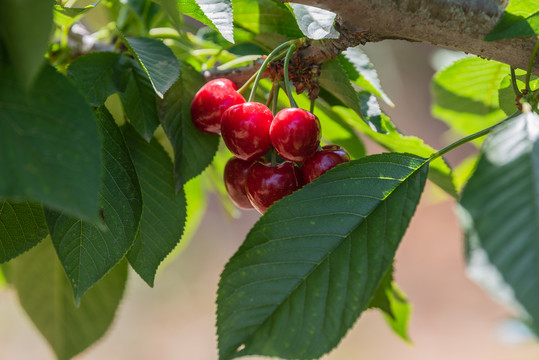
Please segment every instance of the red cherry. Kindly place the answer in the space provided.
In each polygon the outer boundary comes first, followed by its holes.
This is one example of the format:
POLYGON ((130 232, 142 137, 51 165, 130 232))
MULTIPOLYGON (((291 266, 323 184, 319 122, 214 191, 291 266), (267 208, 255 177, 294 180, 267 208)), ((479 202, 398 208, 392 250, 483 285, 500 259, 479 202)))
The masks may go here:
POLYGON ((249 169, 247 177, 247 193, 250 200, 254 207, 262 214, 276 201, 290 194, 301 187, 301 173, 298 167, 293 162, 286 161, 273 167, 268 163, 255 162, 249 169))
POLYGON ((321 126, 318 118, 313 114, 305 110, 298 108, 286 108, 277 113, 270 127, 270 135, 272 143, 280 157, 287 160, 298 162, 302 162, 316 151, 319 146, 321 135, 321 126))
POLYGON ((326 145, 320 150, 316 152, 302 164, 301 170, 304 182, 309 183, 330 169, 341 163, 350 161, 350 156, 342 147, 335 145, 326 145))
POLYGON ((248 169, 254 163, 251 161, 246 161, 233 157, 227 161, 227 163, 224 169, 224 183, 230 198, 235 205, 243 209, 252 209, 253 207, 247 195, 247 190, 246 186, 248 169))
POLYGON ((273 117, 271 110, 263 104, 255 102, 247 102, 242 104, 232 106, 223 113, 221 127, 222 138, 230 151, 237 157, 243 160, 253 160, 269 151, 271 147, 271 142, 269 130, 273 117))
POLYGON ((214 133, 219 134, 221 127, 221 117, 224 111, 233 105, 244 103, 245 101, 242 95, 237 92, 237 86, 231 81, 227 79, 216 79, 210 81, 203 86, 196 94, 191 105, 191 115, 193 123, 198 130, 207 133, 214 133))

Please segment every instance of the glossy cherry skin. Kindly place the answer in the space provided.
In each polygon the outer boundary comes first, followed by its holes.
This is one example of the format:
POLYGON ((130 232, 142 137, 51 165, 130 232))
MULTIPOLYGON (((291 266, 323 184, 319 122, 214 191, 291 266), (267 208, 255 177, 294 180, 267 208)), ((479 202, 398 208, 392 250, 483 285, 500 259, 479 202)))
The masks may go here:
POLYGON ((214 133, 219 134, 221 127, 221 117, 224 111, 233 105, 244 103, 245 101, 242 95, 237 92, 237 86, 231 81, 227 79, 217 79, 207 82, 196 94, 191 105, 191 115, 193 123, 198 130, 207 133, 214 133))
POLYGON ((253 162, 251 161, 246 161, 233 157, 227 161, 227 163, 224 169, 224 181, 229 197, 236 206, 243 209, 252 209, 253 207, 247 195, 247 186, 246 188, 248 171, 253 162))
POLYGON ((342 147, 335 145, 326 145, 321 150, 317 151, 303 163, 301 169, 303 180, 305 183, 309 183, 330 169, 342 163, 350 161, 350 156, 342 147))
POLYGON ((232 106, 223 113, 221 125, 221 134, 224 141, 229 150, 237 157, 243 160, 254 160, 268 152, 271 147, 271 142, 269 130, 273 117, 270 109, 261 103, 253 102, 248 102, 241 104, 232 106))
POLYGON ((268 163, 255 162, 249 169, 247 177, 247 194, 253 206, 262 214, 276 201, 290 194, 302 186, 301 173, 298 167, 292 162, 286 161, 273 167, 268 163))
POLYGON ((272 143, 280 157, 287 160, 298 162, 302 162, 316 151, 320 144, 321 132, 321 127, 319 119, 313 114, 305 110, 298 108, 286 108, 277 113, 270 127, 270 135, 272 143))

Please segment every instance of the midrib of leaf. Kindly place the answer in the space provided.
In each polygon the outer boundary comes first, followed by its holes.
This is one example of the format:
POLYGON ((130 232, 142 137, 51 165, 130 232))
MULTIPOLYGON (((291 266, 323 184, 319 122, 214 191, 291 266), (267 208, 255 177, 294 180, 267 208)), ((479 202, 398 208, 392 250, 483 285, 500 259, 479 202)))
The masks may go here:
MULTIPOLYGON (((315 264, 311 270, 303 276, 297 277, 284 277, 268 279, 264 279, 263 282, 272 281, 287 278, 298 278, 298 282, 279 303, 258 305, 254 308, 272 305, 274 308, 261 323, 254 324, 250 324, 244 328, 255 326, 258 327, 248 336, 252 336, 257 330, 265 325, 274 315, 279 308, 302 286, 306 284, 306 280, 324 264, 335 251, 346 244, 352 244, 352 236, 355 232, 360 230, 360 226, 364 223, 368 225, 368 216, 381 206, 385 206, 384 200, 385 200, 402 185, 408 186, 408 178, 418 172, 429 161, 425 161, 422 165, 416 168, 409 167, 404 165, 390 162, 371 162, 368 164, 390 164, 407 168, 413 170, 409 175, 402 179, 387 177, 361 177, 361 179, 379 179, 400 181, 400 183, 392 189, 392 191, 382 198, 378 198, 364 195, 348 195, 362 197, 373 198, 380 201, 378 205, 372 208, 370 212, 364 215, 358 213, 342 212, 325 213, 306 217, 310 218, 326 216, 332 214, 348 214, 363 218, 348 235, 344 236, 337 234, 313 234, 308 236, 321 236, 328 235, 338 237, 343 239, 327 252, 319 262, 298 261, 292 260, 288 262, 259 263, 254 265, 249 265, 238 269, 227 275, 229 276, 248 267, 259 266, 282 263, 290 263, 294 264, 303 263, 315 264)), ((249 250, 253 250, 258 247, 262 247, 271 242, 287 240, 298 237, 304 237, 304 235, 297 235, 299 236, 288 237, 271 240, 253 247, 249 250)), ((260 283, 261 281, 246 283, 227 296, 230 297, 242 288, 256 283, 260 283)), ((223 323, 236 313, 232 312, 229 316, 219 320, 223 323)), ((322 197, 304 200, 306 202, 322 199, 322 197)), ((278 222, 268 223, 267 226, 275 226, 278 222)), ((335 195, 334 197, 342 197, 347 195, 335 195)), ((296 337, 300 336, 301 332, 297 331, 296 337)), ((347 284, 349 277, 349 269, 347 275, 347 284)), ((365 237, 367 242, 369 241, 369 237, 365 237)), ((325 310, 322 313, 325 318, 325 310)), ((344 312, 340 315, 344 317, 344 312)), ((347 292, 349 287, 346 285, 347 292)), ((399 220, 402 222, 402 216, 399 220)), ((324 248, 320 250, 326 251, 324 248)), ((312 344, 316 344, 313 340, 312 344)))

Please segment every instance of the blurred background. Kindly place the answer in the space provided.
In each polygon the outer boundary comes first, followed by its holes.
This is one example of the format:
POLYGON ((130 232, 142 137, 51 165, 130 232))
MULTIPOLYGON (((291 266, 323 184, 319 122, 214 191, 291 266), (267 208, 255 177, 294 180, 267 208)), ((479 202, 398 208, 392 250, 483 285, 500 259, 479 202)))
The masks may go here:
MULTIPOLYGON (((440 360, 469 359, 480 360, 524 360, 539 359, 539 347, 521 325, 514 321, 508 311, 491 300, 485 292, 467 278, 463 254, 462 234, 454 214, 454 202, 444 196, 429 182, 419 207, 397 253, 395 279, 413 306, 409 332, 412 344, 406 343, 393 334, 378 311, 366 311, 336 349, 322 359, 329 360, 361 359, 440 360)), ((132 271, 125 295, 114 322, 104 338, 75 359, 81 360, 106 359, 214 360, 218 358, 215 320, 217 284, 223 267, 242 242, 250 228, 260 216, 254 211, 241 212, 239 218, 233 219, 224 211, 217 197, 210 196, 208 209, 197 232, 181 254, 158 274, 152 290, 132 271)), ((385 110, 400 130, 409 135, 419 136, 438 150, 448 143, 447 126, 430 116, 430 82, 436 66, 454 55, 428 45, 394 41, 385 41, 363 47, 376 67, 384 88, 396 106, 385 110)), ((54 359, 54 355, 18 304, 15 291, 3 288, 0 292, 0 359, 54 359)), ((474 149, 470 144, 447 155, 450 165, 456 165, 474 149)), ((383 151, 365 139, 370 153, 383 151)))

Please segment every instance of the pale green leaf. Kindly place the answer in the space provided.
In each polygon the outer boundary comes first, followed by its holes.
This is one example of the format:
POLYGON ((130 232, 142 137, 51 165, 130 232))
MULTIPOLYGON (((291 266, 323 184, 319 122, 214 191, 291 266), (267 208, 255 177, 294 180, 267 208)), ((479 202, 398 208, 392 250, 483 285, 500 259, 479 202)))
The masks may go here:
POLYGON ((174 170, 175 188, 178 192, 187 181, 200 174, 211 162, 217 149, 219 141, 219 136, 215 134, 206 134, 198 131, 192 123, 190 111, 191 103, 196 93, 205 83, 202 75, 183 63, 180 77, 167 94, 163 100, 158 102, 158 108, 161 124, 174 149, 174 170))
POLYGON ((140 186, 134 166, 128 149, 121 133, 111 116, 103 107, 95 111, 99 121, 99 126, 104 144, 102 153, 103 161, 103 175, 100 189, 101 223, 99 227, 77 218, 53 211, 46 211, 45 216, 54 245, 67 275, 72 285, 76 301, 79 302, 83 294, 98 281, 115 265, 120 261, 131 247, 139 230, 139 223, 142 211, 142 202, 140 186))
POLYGON ((97 6, 101 0, 99 0, 93 4, 88 5, 83 7, 67 7, 57 4, 54 5, 54 21, 59 27, 66 26, 70 26, 81 19, 85 14, 97 6))
POLYGON ((0 199, 26 200, 42 203, 44 206, 94 222, 98 222, 98 190, 100 178, 100 153, 101 143, 95 119, 90 107, 79 92, 69 81, 50 66, 45 66, 36 79, 32 88, 27 93, 17 84, 11 67, 0 67, 0 149, 0 169, 9 176, 0 176, 0 199))
POLYGON ((166 256, 176 247, 182 235, 186 217, 186 201, 183 189, 176 195, 174 184, 173 165, 168 155, 155 138, 149 143, 142 139, 133 128, 127 125, 122 129, 135 166, 141 187, 143 206, 140 231, 131 249, 126 256, 134 270, 152 287, 157 269, 166 256))
POLYGON ((466 252, 469 271, 469 275, 488 290, 495 298, 511 306, 520 316, 528 318, 536 332, 539 328, 539 280, 536 275, 539 270, 539 251, 537 245, 537 235, 539 231, 539 136, 539 116, 531 112, 519 116, 497 127, 485 141, 474 173, 464 188, 460 202, 459 217, 466 234, 466 252))
POLYGON ((233 29, 233 17, 232 0, 196 0, 196 2, 205 15, 211 20, 215 27, 225 39, 234 44, 233 29))
POLYGON ((300 190, 275 203, 251 230, 243 244, 226 266, 220 279, 217 303, 217 329, 219 340, 220 359, 227 359, 254 354, 287 358, 317 359, 336 346, 361 313, 367 308, 382 278, 392 263, 395 252, 414 212, 424 187, 428 169, 428 160, 407 155, 391 153, 370 156, 337 166, 300 190))
POLYGON ((312 6, 293 3, 289 3, 289 5, 292 9, 299 27, 305 36, 311 39, 317 40, 326 39, 335 39, 339 37, 339 32, 334 28, 334 24, 336 16, 333 12, 312 6))
POLYGON ((177 59, 171 49, 159 40, 145 37, 134 37, 126 38, 120 33, 124 42, 146 73, 151 82, 154 89, 158 96, 162 98, 166 92, 178 78, 179 74, 179 65, 177 59))
POLYGON ((372 63, 365 53, 358 47, 352 47, 344 51, 342 55, 338 57, 341 64, 347 73, 350 80, 363 89, 375 95, 380 98, 386 103, 391 106, 394 106, 394 104, 382 88, 378 75, 372 63))
POLYGON ((111 270, 101 281, 88 291, 78 307, 73 303, 73 291, 51 244, 50 238, 46 238, 41 244, 24 254, 6 264, 10 277, 10 283, 14 285, 17 291, 20 304, 38 329, 49 343, 60 360, 69 359, 86 349, 104 335, 111 324, 123 294, 127 277, 127 262, 123 261, 111 270))
POLYGON ((53 0, 2 0, 0 15, 0 35, 5 45, 17 76, 23 89, 28 89, 44 63, 44 57, 48 47, 50 37, 52 33, 53 21, 53 0))
POLYGON ((0 263, 7 261, 19 255, 28 250, 40 242, 48 233, 48 229, 45 220, 42 206, 34 203, 27 202, 0 201, 0 263))
POLYGON ((434 76, 432 85, 433 103, 432 112, 434 116, 448 124, 453 131, 460 135, 468 135, 486 128, 504 119, 505 115, 498 105, 498 87, 504 76, 509 73, 509 66, 498 62, 486 60, 475 57, 470 57, 455 62, 434 76))
MULTIPOLYGON (((373 130, 364 122, 360 120, 356 113, 350 109, 340 106, 332 107, 333 111, 340 115, 344 119, 349 119, 348 123, 369 137, 382 146, 390 151, 397 152, 404 152, 413 154, 424 157, 429 157, 437 151, 426 143, 420 138, 403 134, 399 132, 386 114, 382 113, 375 96, 365 92, 360 92, 359 96, 361 100, 365 118, 369 120, 373 117, 379 118, 374 121, 379 122, 387 133, 380 133, 373 130)), ((442 158, 438 158, 431 162, 429 169, 429 179, 442 189, 455 198, 457 197, 457 192, 453 183, 451 169, 442 158)))
POLYGON ((539 1, 535 0, 511 0, 506 8, 502 17, 491 32, 483 39, 486 41, 492 41, 510 38, 530 36, 539 36, 539 1))

